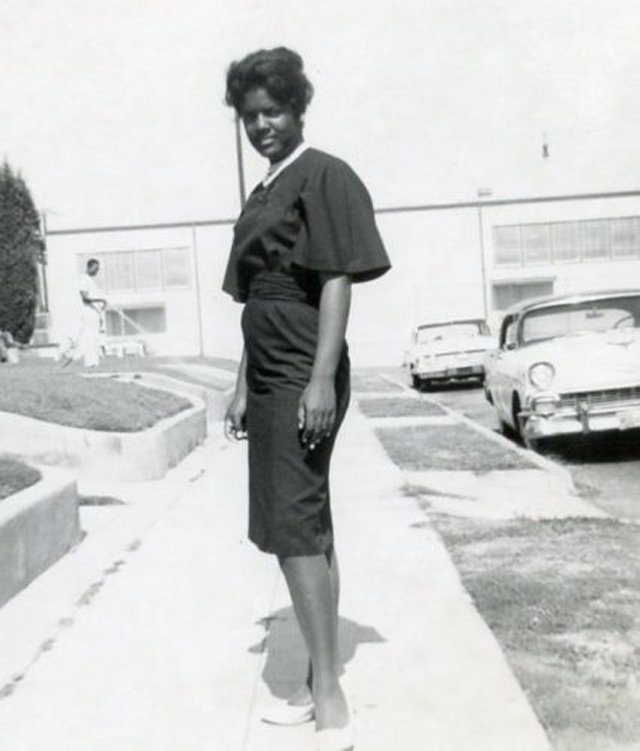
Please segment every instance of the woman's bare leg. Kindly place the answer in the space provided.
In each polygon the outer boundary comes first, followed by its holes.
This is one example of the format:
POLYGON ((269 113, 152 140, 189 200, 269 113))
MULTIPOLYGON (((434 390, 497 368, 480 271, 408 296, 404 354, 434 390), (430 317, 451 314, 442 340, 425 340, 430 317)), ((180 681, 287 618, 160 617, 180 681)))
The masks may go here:
MULTIPOLYGON (((312 693, 313 671, 311 660, 309 660, 305 682, 300 686, 288 700, 288 703, 294 706, 302 706, 308 704, 313 701, 312 693)), ((339 610, 340 582, 339 569, 337 557, 333 549, 326 553, 326 558, 329 566, 336 618, 336 626, 339 622, 338 615, 339 610)), ((340 662, 338 665, 338 675, 342 669, 340 662)))
POLYGON ((315 705, 317 729, 345 726, 349 720, 347 703, 339 682, 338 620, 337 601, 339 590, 339 578, 335 554, 328 555, 294 556, 281 559, 280 563, 290 592, 295 613, 310 655, 311 667, 308 677, 313 677, 313 698, 315 705))

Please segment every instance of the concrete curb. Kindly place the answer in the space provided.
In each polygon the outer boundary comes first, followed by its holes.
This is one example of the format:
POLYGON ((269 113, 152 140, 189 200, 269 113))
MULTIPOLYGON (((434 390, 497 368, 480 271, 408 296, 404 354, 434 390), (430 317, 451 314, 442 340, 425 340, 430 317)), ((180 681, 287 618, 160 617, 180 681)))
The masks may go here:
POLYGON ((457 421, 465 424, 472 429, 505 448, 519 455, 524 459, 534 464, 543 470, 554 474, 559 481, 565 485, 567 493, 578 495, 572 476, 569 470, 536 452, 516 445, 506 437, 481 425, 465 415, 450 408, 436 397, 429 395, 416 394, 412 388, 390 377, 383 375, 382 377, 389 382, 402 387, 408 393, 418 399, 426 398, 434 403, 457 421))
POLYGON ((201 401, 198 405, 163 420, 147 430, 129 433, 97 431, 59 425, 7 412, 0 412, 0 450, 19 455, 42 464, 63 466, 72 469, 83 479, 100 479, 112 481, 143 481, 159 479, 206 438, 206 410, 201 401))
POLYGON ((127 382, 132 382, 141 386, 169 391, 192 400, 199 400, 205 405, 207 413, 207 420, 216 421, 223 419, 225 412, 233 391, 233 387, 222 390, 215 387, 207 387, 182 380, 174 376, 170 376, 149 371, 136 371, 135 373, 129 372, 121 372, 116 374, 118 379, 127 382))
POLYGON ((504 447, 516 453, 526 460, 536 465, 542 470, 554 474, 559 481, 566 485, 566 492, 577 495, 577 491, 574 485, 572 476, 569 470, 534 451, 517 446, 507 438, 477 423, 470 418, 449 408, 436 398, 429 397, 444 410, 453 415, 474 430, 504 447))
MULTIPOLYGON (((208 441, 160 479, 149 483, 108 483, 104 481, 78 483, 80 525, 82 530, 82 540, 3 606, 0 610, 0 701, 14 691, 55 643, 61 640, 103 589, 134 560, 149 531, 184 497, 186 503, 189 495, 206 474, 208 441), (101 507, 83 506, 80 500, 86 495, 113 496, 123 500, 122 505, 101 507)), ((45 470, 62 474, 63 470, 45 470)))
POLYGON ((59 470, 39 467, 43 478, 34 485, 14 494, 0 502, 0 607, 71 549, 81 539, 76 482, 69 473, 59 470))

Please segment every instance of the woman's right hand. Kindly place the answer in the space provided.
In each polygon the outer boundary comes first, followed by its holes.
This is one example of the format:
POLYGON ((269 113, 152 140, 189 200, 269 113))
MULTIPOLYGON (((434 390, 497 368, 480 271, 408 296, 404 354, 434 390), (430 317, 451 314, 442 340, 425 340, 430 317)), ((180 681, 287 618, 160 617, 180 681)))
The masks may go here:
POLYGON ((225 435, 228 439, 237 441, 247 439, 246 420, 247 401, 246 395, 236 393, 233 398, 226 412, 224 422, 224 429, 225 435))

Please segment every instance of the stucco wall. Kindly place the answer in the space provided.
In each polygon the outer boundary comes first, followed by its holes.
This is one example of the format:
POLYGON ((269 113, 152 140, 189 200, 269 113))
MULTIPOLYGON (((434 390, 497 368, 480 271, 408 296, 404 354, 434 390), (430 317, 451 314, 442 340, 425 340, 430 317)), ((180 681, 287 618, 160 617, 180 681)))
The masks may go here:
MULTIPOLYGON (((629 198, 578 200, 498 206, 482 205, 483 244, 480 240, 480 213, 476 205, 446 210, 412 211, 378 214, 378 224, 393 264, 391 272, 375 282, 355 286, 349 336, 353 360, 356 365, 400 364, 414 325, 456 318, 481 317, 492 302, 491 285, 496 282, 538 278, 553 279, 555 291, 561 292, 600 287, 640 286, 640 255, 635 259, 503 268, 493 265, 493 227, 507 224, 640 215, 640 197, 629 198)), ((77 326, 77 254, 109 251, 180 247, 188 248, 194 272, 191 288, 110 296, 115 305, 158 302, 166 305, 167 333, 153 337, 151 346, 159 354, 199 354, 238 357, 241 350, 240 323, 241 307, 220 290, 232 234, 231 224, 51 235, 48 239, 48 278, 53 337, 59 339, 77 326)), ((494 328, 501 314, 493 312, 488 316, 494 328)))

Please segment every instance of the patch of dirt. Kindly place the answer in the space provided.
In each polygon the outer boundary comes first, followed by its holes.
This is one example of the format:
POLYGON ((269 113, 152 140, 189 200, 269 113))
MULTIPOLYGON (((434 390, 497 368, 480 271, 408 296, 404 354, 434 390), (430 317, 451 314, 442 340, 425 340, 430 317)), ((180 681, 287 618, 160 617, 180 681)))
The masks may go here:
POLYGON ((574 485, 580 497, 586 500, 592 500, 602 496, 602 491, 598 488, 582 480, 574 478, 574 485))

